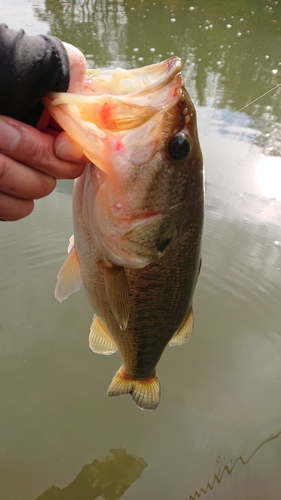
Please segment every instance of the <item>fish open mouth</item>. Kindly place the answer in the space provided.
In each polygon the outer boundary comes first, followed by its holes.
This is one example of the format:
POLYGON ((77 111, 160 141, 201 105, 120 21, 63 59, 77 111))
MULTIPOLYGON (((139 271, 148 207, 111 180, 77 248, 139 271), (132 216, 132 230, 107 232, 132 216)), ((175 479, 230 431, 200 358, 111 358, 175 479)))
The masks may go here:
POLYGON ((50 113, 73 140, 81 145, 87 158, 106 173, 113 171, 113 156, 124 151, 129 159, 136 164, 140 164, 147 160, 158 145, 157 138, 160 134, 164 114, 178 101, 183 83, 181 73, 181 58, 173 57, 160 63, 131 70, 119 69, 95 69, 86 71, 84 95, 52 92, 42 101, 48 108, 50 113))

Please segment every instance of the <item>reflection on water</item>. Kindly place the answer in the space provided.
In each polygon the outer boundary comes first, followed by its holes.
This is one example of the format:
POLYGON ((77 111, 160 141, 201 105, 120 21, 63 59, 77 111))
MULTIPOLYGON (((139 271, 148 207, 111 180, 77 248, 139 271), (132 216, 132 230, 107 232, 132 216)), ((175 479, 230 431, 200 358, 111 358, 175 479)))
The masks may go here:
POLYGON ((101 496, 105 500, 118 500, 123 496, 126 490, 130 488, 131 484, 137 480, 148 465, 143 458, 138 458, 121 448, 109 450, 109 455, 99 460, 95 459, 92 463, 83 467, 81 471, 70 485, 65 488, 61 489, 54 486, 49 487, 43 494, 39 496, 36 500, 78 500, 79 497, 82 500, 93 500, 101 496))
POLYGON ((128 19, 123 1, 94 1, 88 0, 76 2, 72 1, 46 0, 43 6, 40 1, 34 8, 34 12, 38 18, 49 23, 50 31, 59 37, 64 40, 70 40, 84 52, 88 60, 89 66, 100 66, 107 65, 109 60, 113 60, 117 62, 126 61, 124 50, 126 46, 127 27, 128 19))
MULTIPOLYGON (((89 463, 94 455, 105 456, 108 449, 125 448, 146 459, 149 465, 143 476, 124 493, 123 499, 234 500, 280 500, 281 362, 280 306, 281 292, 280 166, 281 112, 280 87, 237 114, 232 114, 279 83, 281 71, 281 2, 266 0, 243 0, 208 2, 203 0, 129 1, 21 0, 21 6, 33 7, 34 16, 26 23, 27 7, 22 26, 30 33, 49 27, 49 32, 77 45, 86 53, 90 66, 143 66, 167 57, 173 52, 184 59, 184 80, 197 107, 200 138, 206 165, 206 215, 203 250, 203 265, 195 297, 195 327, 193 337, 185 347, 166 350, 158 368, 165 396, 154 415, 141 413, 125 398, 113 402, 104 396, 115 364, 115 359, 94 359, 88 347, 88 328, 91 312, 81 292, 60 306, 53 297, 56 275, 64 257, 66 241, 72 233, 71 210, 71 182, 63 181, 51 196, 37 203, 36 212, 23 222, 1 225, 0 380, 1 415, 0 434, 0 482, 1 500, 28 500, 35 498, 52 483, 63 492, 83 463, 89 463)), ((5 14, 10 25, 17 21, 13 6, 5 3, 5 14)))
MULTIPOLYGON (((238 464, 245 466, 251 461, 260 450, 264 446, 273 440, 275 440, 281 435, 281 431, 275 435, 270 436, 268 439, 261 443, 247 459, 243 459, 243 457, 239 457, 233 461, 231 459, 231 464, 229 467, 225 462, 225 457, 221 458, 219 455, 216 460, 218 469, 211 482, 207 483, 206 487, 202 487, 192 495, 189 498, 189 500, 194 500, 202 498, 204 499, 208 493, 215 492, 215 498, 221 498, 221 490, 217 489, 226 474, 231 475, 238 464)), ((229 493, 236 491, 236 497, 237 495, 237 489, 233 484, 229 493)), ((265 494, 268 495, 268 490, 266 487, 265 494)), ((241 483, 241 475, 239 480, 241 483)), ((225 488, 223 494, 225 496, 225 488)), ((244 491, 241 491, 242 496, 244 491)), ((259 495, 261 492, 259 489, 259 495)))
POLYGON ((261 159, 256 169, 256 180, 260 188, 261 194, 267 198, 276 199, 277 201, 281 201, 281 158, 269 156, 269 157, 261 159))

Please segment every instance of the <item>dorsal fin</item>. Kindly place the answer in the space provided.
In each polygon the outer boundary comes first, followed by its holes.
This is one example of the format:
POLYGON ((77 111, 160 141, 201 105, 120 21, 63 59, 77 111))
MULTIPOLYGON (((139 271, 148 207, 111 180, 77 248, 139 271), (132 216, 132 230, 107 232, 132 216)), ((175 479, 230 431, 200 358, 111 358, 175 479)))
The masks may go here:
POLYGON ((66 299, 73 293, 79 290, 82 282, 81 280, 80 267, 77 253, 74 244, 74 240, 73 236, 69 239, 68 255, 59 272, 57 276, 57 283, 55 289, 55 298, 60 302, 66 299))
POLYGON ((169 343, 170 346, 178 346, 183 344, 187 342, 191 336, 193 329, 193 311, 192 306, 187 317, 184 321, 180 328, 177 331, 172 338, 169 343))
POLYGON ((123 367, 121 367, 114 376, 107 391, 107 395, 111 397, 117 396, 129 393, 138 407, 144 410, 152 410, 156 409, 160 401, 160 385, 156 373, 150 379, 132 379, 125 374, 123 367))
POLYGON ((121 330, 125 330, 128 322, 130 305, 129 300, 129 289, 127 280, 124 268, 119 266, 106 264, 104 268, 104 272, 105 286, 107 297, 113 314, 121 330))
POLYGON ((89 340, 89 345, 92 350, 96 353, 100 354, 109 355, 114 353, 118 350, 117 346, 109 333, 106 328, 103 322, 95 315, 94 315, 92 324, 90 329, 89 340))

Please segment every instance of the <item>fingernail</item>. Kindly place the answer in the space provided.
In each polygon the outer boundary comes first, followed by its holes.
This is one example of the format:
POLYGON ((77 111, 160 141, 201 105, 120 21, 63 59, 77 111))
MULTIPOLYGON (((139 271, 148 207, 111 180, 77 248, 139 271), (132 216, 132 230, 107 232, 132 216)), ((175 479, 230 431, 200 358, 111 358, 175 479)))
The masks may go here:
POLYGON ((1 118, 0 119, 0 148, 2 151, 6 151, 8 152, 12 151, 16 148, 19 143, 20 139, 20 134, 17 129, 10 125, 5 119, 1 118))
POLYGON ((57 157, 63 160, 74 162, 76 162, 81 159, 83 158, 83 152, 80 146, 79 146, 67 139, 63 139, 55 148, 55 152, 57 157))

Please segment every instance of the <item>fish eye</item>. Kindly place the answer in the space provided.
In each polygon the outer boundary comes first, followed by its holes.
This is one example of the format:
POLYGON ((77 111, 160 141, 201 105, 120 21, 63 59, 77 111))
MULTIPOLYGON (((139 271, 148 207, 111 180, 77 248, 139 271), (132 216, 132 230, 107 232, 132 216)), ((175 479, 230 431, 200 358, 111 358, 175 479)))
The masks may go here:
POLYGON ((191 149, 191 146, 190 141, 187 135, 182 132, 180 132, 172 138, 169 142, 168 147, 168 151, 171 158, 175 160, 181 160, 185 158, 189 153, 191 149))

